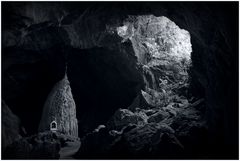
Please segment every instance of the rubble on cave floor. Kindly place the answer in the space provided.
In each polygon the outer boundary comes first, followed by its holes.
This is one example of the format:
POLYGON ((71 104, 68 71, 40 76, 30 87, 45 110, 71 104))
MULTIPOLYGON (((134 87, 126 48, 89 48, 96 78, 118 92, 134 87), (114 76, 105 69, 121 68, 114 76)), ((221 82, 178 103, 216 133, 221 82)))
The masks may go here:
MULTIPOLYGON (((114 157, 123 158, 130 158, 136 159, 139 158, 149 158, 153 157, 168 158, 175 158, 184 157, 186 150, 190 150, 202 143, 198 140, 204 140, 204 134, 206 131, 205 123, 203 121, 203 113, 199 110, 204 108, 204 99, 198 99, 192 98, 190 99, 182 95, 179 95, 175 92, 171 91, 163 97, 163 93, 152 90, 147 91, 149 92, 143 91, 137 96, 138 101, 135 99, 130 109, 118 109, 106 125, 99 129, 94 131, 83 138, 82 144, 75 158, 89 158, 93 157, 108 158, 116 158, 114 157), (140 106, 144 101, 143 108, 140 106), (94 155, 89 155, 90 153, 94 153, 94 155)), ((174 89, 181 88, 181 86, 179 86, 174 89)))

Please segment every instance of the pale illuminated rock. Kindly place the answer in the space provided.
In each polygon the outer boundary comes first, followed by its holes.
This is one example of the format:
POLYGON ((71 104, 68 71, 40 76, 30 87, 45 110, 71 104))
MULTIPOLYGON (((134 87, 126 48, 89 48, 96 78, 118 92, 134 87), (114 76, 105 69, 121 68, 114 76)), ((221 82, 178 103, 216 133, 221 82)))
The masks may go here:
MULTIPOLYGON (((151 15, 142 16, 132 17, 126 20, 125 24, 123 26, 117 27, 117 32, 119 36, 125 39, 129 38, 135 46, 133 47, 141 47, 140 52, 150 53, 150 59, 159 59, 167 57, 171 57, 176 60, 180 61, 185 58, 188 62, 191 58, 192 46, 191 47, 190 35, 188 31, 181 29, 172 21, 166 17, 162 16, 158 17, 151 15)), ((138 51, 140 49, 135 49, 138 51)))

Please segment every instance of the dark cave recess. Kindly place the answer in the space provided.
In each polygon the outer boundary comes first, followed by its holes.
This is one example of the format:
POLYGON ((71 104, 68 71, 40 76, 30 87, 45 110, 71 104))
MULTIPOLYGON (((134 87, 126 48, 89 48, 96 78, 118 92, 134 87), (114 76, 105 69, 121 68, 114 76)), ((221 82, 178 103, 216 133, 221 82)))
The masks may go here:
MULTIPOLYGON (((88 131, 93 129, 98 125, 107 121, 117 108, 128 107, 136 96, 138 91, 143 87, 143 81, 139 72, 128 68, 128 61, 123 57, 121 53, 102 48, 96 48, 81 50, 68 47, 63 47, 64 49, 60 48, 43 51, 44 56, 40 55, 40 60, 36 60, 32 63, 24 62, 24 57, 19 64, 13 62, 10 68, 3 72, 4 76, 3 83, 7 85, 3 87, 3 97, 12 109, 14 113, 18 114, 21 119, 24 126, 29 134, 36 134, 37 126, 35 125, 39 123, 42 111, 42 107, 50 90, 52 89, 53 85, 63 77, 67 65, 67 73, 70 83, 77 108, 77 114, 80 124, 80 134, 85 134, 84 127, 88 131), (64 54, 68 55, 67 62, 64 54), (31 124, 29 124, 29 117, 31 120, 31 124), (11 79, 12 74, 15 80, 11 79), (32 116, 28 116, 30 112, 32 116)), ((22 51, 18 49, 11 49, 10 53, 16 53, 15 51, 29 55, 35 54, 36 51, 22 51)), ((7 49, 4 53, 8 53, 7 49)))

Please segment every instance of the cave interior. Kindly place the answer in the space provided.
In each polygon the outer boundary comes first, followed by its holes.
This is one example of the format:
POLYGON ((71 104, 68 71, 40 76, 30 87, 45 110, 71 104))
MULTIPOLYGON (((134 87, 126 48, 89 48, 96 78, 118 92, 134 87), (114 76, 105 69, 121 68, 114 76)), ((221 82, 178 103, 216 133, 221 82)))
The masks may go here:
MULTIPOLYGON (((187 137, 178 138, 187 149, 180 153, 176 150, 170 155, 168 149, 168 144, 163 143, 166 155, 159 156, 154 153, 149 155, 156 159, 162 158, 219 159, 238 159, 238 31, 238 2, 154 2, 56 2, 52 3, 46 2, 2 2, 2 99, 11 110, 20 120, 21 129, 19 132, 22 137, 29 137, 38 133, 38 128, 44 104, 53 86, 64 77, 67 68, 67 73, 76 107, 76 116, 78 120, 78 133, 80 140, 100 125, 106 125, 118 109, 128 108, 142 91, 146 91, 146 79, 148 83, 147 87, 154 88, 151 72, 156 77, 158 69, 154 68, 144 79, 142 65, 147 65, 147 58, 141 58, 133 48, 139 47, 133 44, 139 39, 135 38, 122 39, 122 37, 106 33, 105 29, 109 26, 122 26, 129 15, 133 16, 152 15, 157 17, 164 16, 168 18, 181 28, 189 32, 191 39, 191 64, 187 70, 188 78, 186 89, 177 89, 177 92, 188 91, 181 94, 192 104, 200 99, 204 100, 198 108, 203 118, 206 128, 185 129, 187 137)), ((91 149, 76 156, 78 157, 90 155, 95 149, 91 149)), ((133 153, 122 151, 128 159, 133 153)), ((115 148, 121 151, 125 148, 125 144, 115 148)), ((185 124, 184 120, 179 119, 179 124, 185 124)), ((100 153, 96 153, 96 158, 101 157, 100 153)), ((132 20, 142 24, 142 20, 132 20)), ((137 158, 138 150, 133 156, 137 158)), ((171 124, 173 129, 177 124, 171 124)), ((110 153, 115 154, 114 148, 110 153)), ((2 114, 2 125, 4 118, 2 114)), ((191 111, 188 115, 190 119, 191 111)))

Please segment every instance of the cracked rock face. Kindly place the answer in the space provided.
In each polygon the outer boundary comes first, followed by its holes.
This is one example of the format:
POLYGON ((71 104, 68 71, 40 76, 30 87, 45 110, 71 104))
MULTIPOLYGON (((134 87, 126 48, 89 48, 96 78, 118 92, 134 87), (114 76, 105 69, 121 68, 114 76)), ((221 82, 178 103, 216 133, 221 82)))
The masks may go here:
POLYGON ((42 117, 40 122, 39 129, 40 132, 49 131, 50 129, 50 124, 54 121, 56 121, 57 125, 56 124, 57 130, 57 131, 66 135, 75 136, 73 137, 78 137, 78 125, 76 115, 76 106, 72 95, 71 90, 70 84, 66 75, 65 76, 65 77, 54 86, 47 99, 43 109, 42 117))

